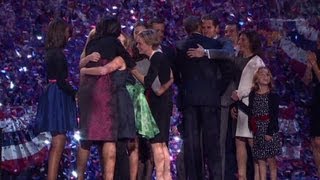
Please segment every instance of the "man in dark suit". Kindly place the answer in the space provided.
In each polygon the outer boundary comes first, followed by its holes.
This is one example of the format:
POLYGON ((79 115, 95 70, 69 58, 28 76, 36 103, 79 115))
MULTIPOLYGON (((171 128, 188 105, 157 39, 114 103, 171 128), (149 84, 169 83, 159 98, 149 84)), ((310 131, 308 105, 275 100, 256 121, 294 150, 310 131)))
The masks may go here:
MULTIPOLYGON (((221 106, 220 129, 220 142, 222 165, 222 180, 234 179, 236 173, 237 167, 235 151, 235 139, 233 138, 235 133, 236 122, 229 117, 230 107, 234 102, 231 98, 231 94, 236 88, 232 82, 231 82, 228 87, 224 93, 221 97, 221 106)), ((199 47, 195 49, 193 48, 189 49, 188 53, 189 57, 200 57, 207 56, 209 59, 226 61, 230 61, 234 62, 236 54, 237 53, 230 38, 231 34, 229 32, 229 37, 223 37, 219 35, 219 22, 217 18, 212 14, 207 14, 202 17, 202 33, 204 36, 218 40, 222 44, 222 49, 205 49, 199 45, 199 47)), ((238 32, 237 29, 232 29, 232 32, 238 32)), ((230 30, 229 23, 226 28, 230 30)), ((218 77, 220 77, 220 72, 218 72, 218 77)))
POLYGON ((201 21, 199 17, 190 16, 184 20, 184 27, 189 36, 184 40, 177 42, 176 46, 177 50, 177 70, 179 74, 181 85, 179 90, 182 97, 183 129, 185 160, 185 164, 187 179, 193 180, 204 179, 205 174, 204 169, 204 162, 205 160, 209 171, 209 179, 221 180, 221 158, 219 141, 220 117, 220 95, 222 95, 232 77, 230 65, 227 61, 217 61, 209 60, 206 56, 199 58, 192 58, 188 57, 187 52, 189 48, 196 48, 198 44, 207 49, 217 49, 221 48, 221 44, 216 40, 205 37, 200 33, 201 27, 201 21), (217 74, 218 68, 221 72, 222 78, 218 81, 217 74))

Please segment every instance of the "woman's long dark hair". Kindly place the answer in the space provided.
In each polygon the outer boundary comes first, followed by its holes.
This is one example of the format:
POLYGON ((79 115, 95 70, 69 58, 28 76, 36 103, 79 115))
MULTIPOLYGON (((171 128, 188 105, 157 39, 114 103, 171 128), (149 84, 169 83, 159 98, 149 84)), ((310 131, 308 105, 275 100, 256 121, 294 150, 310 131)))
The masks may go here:
POLYGON ((246 30, 239 33, 239 38, 240 36, 240 35, 244 35, 248 38, 250 46, 251 47, 249 47, 251 51, 253 54, 261 56, 262 55, 261 52, 261 40, 258 33, 256 31, 252 30, 246 30))
POLYGON ((109 16, 107 17, 103 17, 97 25, 96 28, 96 32, 94 36, 94 39, 98 39, 104 37, 109 36, 117 38, 120 35, 121 31, 121 26, 119 21, 114 17, 109 16))
POLYGON ((66 30, 71 27, 67 24, 67 22, 62 19, 58 19, 60 18, 54 20, 49 23, 48 31, 47 32, 45 45, 46 49, 53 48, 62 48, 66 45, 68 38, 67 36, 66 38, 66 30))

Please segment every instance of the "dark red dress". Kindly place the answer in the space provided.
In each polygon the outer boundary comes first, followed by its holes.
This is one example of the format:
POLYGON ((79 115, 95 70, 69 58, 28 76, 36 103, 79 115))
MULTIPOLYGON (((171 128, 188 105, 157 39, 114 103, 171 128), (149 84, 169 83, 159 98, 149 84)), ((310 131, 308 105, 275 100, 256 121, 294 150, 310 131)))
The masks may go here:
MULTIPOLYGON (((93 76, 85 75, 81 80, 79 91, 79 97, 80 119, 80 131, 81 139, 86 140, 94 140, 113 141, 117 139, 117 122, 114 117, 115 113, 114 108, 116 103, 114 98, 112 98, 112 83, 110 75, 100 76, 93 76)), ((104 60, 100 63, 104 64, 108 63, 108 60, 104 60)))

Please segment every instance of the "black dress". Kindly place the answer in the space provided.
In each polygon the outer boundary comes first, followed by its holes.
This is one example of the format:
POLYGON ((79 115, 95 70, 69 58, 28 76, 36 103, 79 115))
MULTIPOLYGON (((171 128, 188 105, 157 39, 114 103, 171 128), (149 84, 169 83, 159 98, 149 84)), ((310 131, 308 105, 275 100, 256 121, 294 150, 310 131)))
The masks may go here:
POLYGON ((112 80, 114 83, 116 89, 115 90, 115 95, 117 103, 117 109, 116 111, 118 123, 118 139, 132 139, 136 137, 135 119, 134 112, 133 104, 130 96, 126 88, 126 85, 129 73, 128 70, 119 70, 113 73, 112 74, 112 80))
POLYGON ((153 116, 155 120, 160 131, 154 138, 149 141, 152 143, 167 143, 169 139, 170 117, 171 117, 173 104, 172 103, 172 89, 170 88, 163 94, 161 96, 157 96, 151 89, 152 84, 157 76, 159 76, 160 84, 161 82, 161 86, 170 80, 170 66, 169 62, 165 57, 163 53, 159 52, 155 52, 150 58, 150 67, 147 74, 144 79, 144 83, 146 90, 148 102, 153 116))

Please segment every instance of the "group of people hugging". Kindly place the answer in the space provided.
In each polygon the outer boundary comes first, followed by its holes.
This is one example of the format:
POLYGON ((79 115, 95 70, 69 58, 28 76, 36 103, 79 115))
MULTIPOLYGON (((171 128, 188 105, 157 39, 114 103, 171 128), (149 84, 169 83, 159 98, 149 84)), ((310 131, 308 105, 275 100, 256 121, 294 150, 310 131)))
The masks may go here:
MULTIPOLYGON (((267 164, 270 168, 270 179, 277 180, 277 166, 275 157, 281 153, 281 141, 278 131, 279 97, 276 93, 271 72, 262 59, 259 35, 253 30, 245 30, 240 32, 237 23, 226 24, 224 36, 220 36, 218 20, 211 14, 202 17, 190 16, 182 20, 187 36, 175 43, 174 47, 165 43, 165 22, 159 19, 151 19, 147 25, 140 21, 134 26, 131 37, 122 32, 120 23, 114 16, 103 17, 90 32, 79 61, 80 83, 77 91, 68 83, 68 64, 63 50, 70 37, 70 26, 63 19, 56 19, 49 23, 45 46, 46 50, 45 61, 48 84, 39 101, 37 116, 37 130, 51 132, 52 138, 48 166, 48 179, 57 179, 59 164, 66 140, 66 132, 78 129, 81 137, 77 158, 77 179, 84 179, 91 146, 96 145, 100 151, 103 179, 151 179, 154 163, 156 179, 163 180, 172 180, 170 165, 170 153, 168 147, 171 117, 173 105, 173 84, 178 88, 177 103, 182 114, 181 133, 183 141, 182 153, 184 158, 183 172, 177 172, 180 179, 200 180, 209 177, 209 179, 247 179, 247 164, 253 160, 254 179, 267 179, 267 164), (233 168, 237 168, 237 175, 224 173, 233 168), (143 172, 139 170, 142 157, 145 157, 143 172), (232 164, 232 147, 235 151, 236 163, 232 164)), ((312 73, 318 88, 320 76, 319 65, 319 56, 309 53, 310 62, 306 76, 306 82, 312 82, 312 73)), ((313 136, 319 138, 319 121, 314 121, 313 136)), ((319 139, 315 138, 313 144, 318 155, 319 165, 319 139)), ((319 117, 319 106, 315 105, 313 109, 313 117, 319 117)), ((320 103, 317 95, 315 104, 320 103)))

